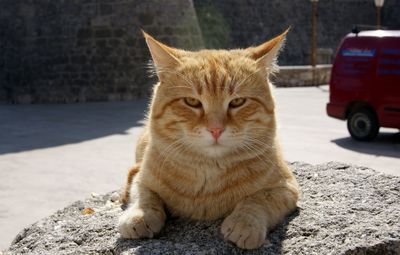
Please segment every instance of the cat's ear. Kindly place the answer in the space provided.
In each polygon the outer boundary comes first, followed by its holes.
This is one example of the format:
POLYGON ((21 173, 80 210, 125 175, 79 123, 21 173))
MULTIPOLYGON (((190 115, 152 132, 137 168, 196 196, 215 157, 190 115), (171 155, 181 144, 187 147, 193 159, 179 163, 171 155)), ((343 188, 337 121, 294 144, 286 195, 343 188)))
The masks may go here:
POLYGON ((174 68, 180 62, 178 58, 177 59, 178 54, 178 50, 167 46, 167 45, 163 44, 155 39, 153 37, 146 33, 142 30, 142 32, 145 38, 148 47, 150 51, 150 53, 158 75, 160 78, 160 74, 163 70, 168 69, 174 68))
POLYGON ((275 68, 277 56, 285 41, 287 33, 288 33, 290 28, 289 27, 286 31, 270 40, 258 46, 246 49, 254 60, 256 60, 260 68, 265 68, 268 70, 272 70, 275 68))

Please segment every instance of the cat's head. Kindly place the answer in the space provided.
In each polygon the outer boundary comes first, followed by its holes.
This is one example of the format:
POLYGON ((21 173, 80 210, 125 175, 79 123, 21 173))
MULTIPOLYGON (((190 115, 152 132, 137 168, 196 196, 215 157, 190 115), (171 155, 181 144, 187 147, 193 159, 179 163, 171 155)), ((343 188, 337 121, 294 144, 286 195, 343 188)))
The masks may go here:
POLYGON ((276 128, 274 112, 274 103, 271 93, 268 77, 275 67, 275 60, 288 31, 258 46, 245 49, 227 50, 204 50, 193 52, 172 48, 159 42, 152 37, 144 33, 153 61, 159 81, 155 88, 150 113, 150 128, 155 139, 164 144, 168 144, 178 152, 190 151, 212 157, 219 157, 230 154, 243 153, 257 154, 272 146, 276 128))

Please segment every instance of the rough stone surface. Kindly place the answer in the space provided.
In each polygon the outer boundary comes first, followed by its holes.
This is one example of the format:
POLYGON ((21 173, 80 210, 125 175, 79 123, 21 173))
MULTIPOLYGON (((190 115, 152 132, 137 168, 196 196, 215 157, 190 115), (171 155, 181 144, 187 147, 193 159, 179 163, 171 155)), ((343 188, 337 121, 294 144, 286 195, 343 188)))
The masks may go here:
POLYGON ((130 240, 120 239, 115 226, 118 217, 122 211, 119 205, 110 201, 116 195, 110 194, 102 196, 93 193, 92 198, 82 201, 78 201, 67 207, 21 231, 5 254, 246 254, 392 254, 400 254, 400 177, 388 176, 366 168, 332 162, 314 166, 302 163, 293 163, 292 167, 297 177, 303 193, 298 209, 268 235, 268 242, 258 250, 245 252, 222 240, 219 230, 220 221, 212 222, 194 222, 178 219, 169 219, 165 228, 156 239, 130 240), (94 214, 82 215, 82 211, 91 212, 86 208, 93 208, 94 214))

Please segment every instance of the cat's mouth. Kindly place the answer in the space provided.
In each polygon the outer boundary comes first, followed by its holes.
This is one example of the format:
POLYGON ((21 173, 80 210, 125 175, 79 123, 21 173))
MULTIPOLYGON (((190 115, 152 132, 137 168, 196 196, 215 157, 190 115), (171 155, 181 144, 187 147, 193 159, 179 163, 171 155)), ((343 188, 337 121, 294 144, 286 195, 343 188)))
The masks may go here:
POLYGON ((211 145, 213 147, 225 147, 219 142, 221 141, 215 140, 214 141, 211 145))
POLYGON ((217 141, 216 140, 213 144, 209 145, 207 149, 208 153, 211 153, 210 157, 211 156, 221 156, 221 155, 226 153, 229 149, 226 145, 224 145, 217 141))

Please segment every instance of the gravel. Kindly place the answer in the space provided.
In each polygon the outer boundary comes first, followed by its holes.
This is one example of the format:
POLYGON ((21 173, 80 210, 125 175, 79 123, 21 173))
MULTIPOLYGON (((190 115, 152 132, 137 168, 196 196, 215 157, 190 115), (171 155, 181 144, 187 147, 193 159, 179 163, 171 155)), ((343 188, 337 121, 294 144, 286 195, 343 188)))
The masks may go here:
POLYGON ((269 233, 267 243, 257 250, 243 251, 231 244, 224 241, 219 232, 221 220, 209 222, 191 221, 180 219, 169 219, 164 229, 155 239, 127 240, 121 239, 116 229, 116 222, 122 211, 120 204, 110 201, 116 198, 115 191, 105 195, 92 194, 91 198, 76 202, 67 207, 21 231, 5 254, 164 254, 364 254, 400 254, 400 177, 385 175, 370 169, 336 162, 332 162, 315 166, 294 161, 291 165, 301 187, 302 197, 298 204, 298 209, 273 231, 269 233))

